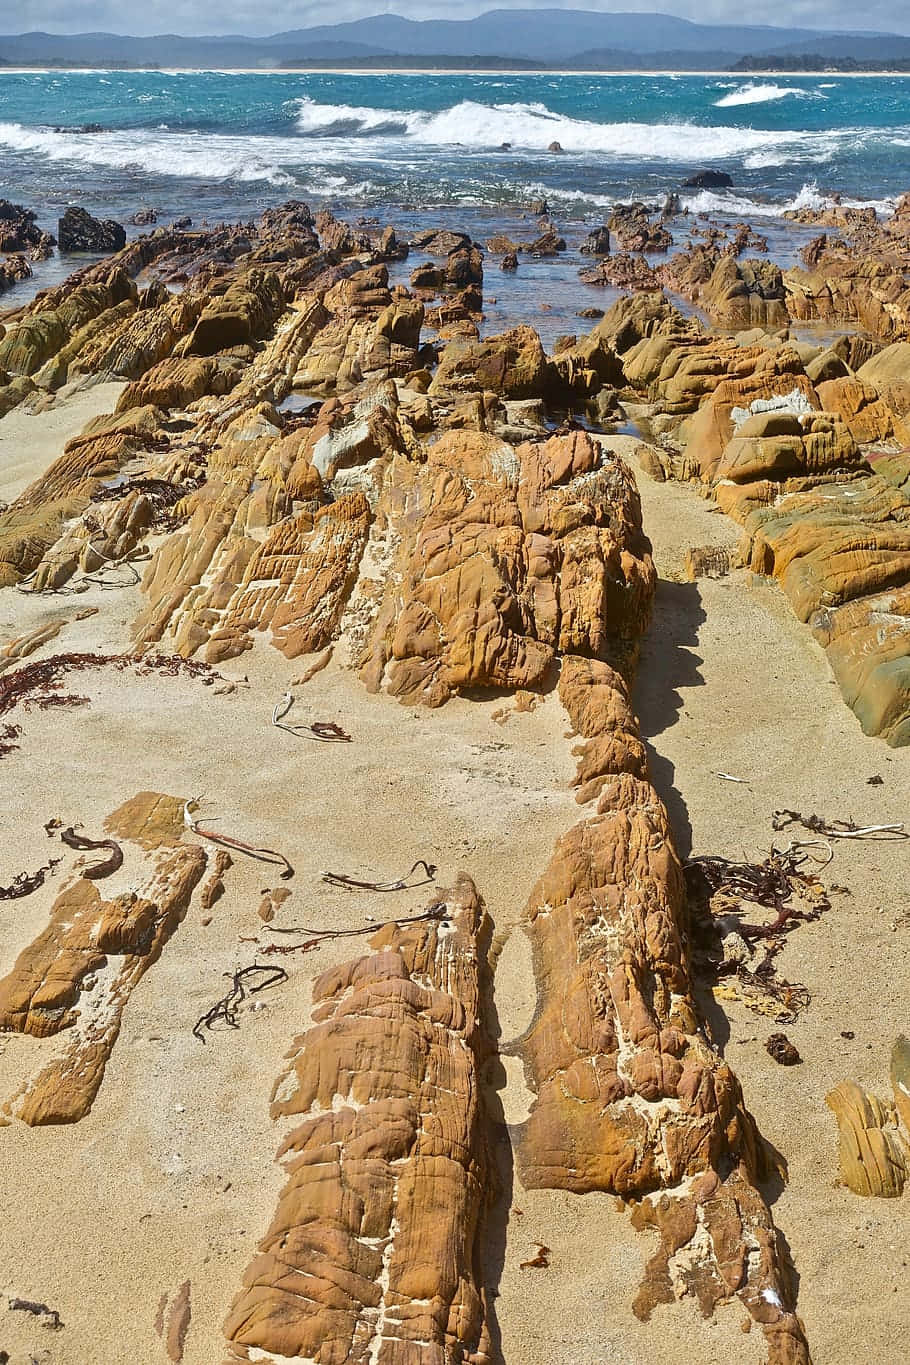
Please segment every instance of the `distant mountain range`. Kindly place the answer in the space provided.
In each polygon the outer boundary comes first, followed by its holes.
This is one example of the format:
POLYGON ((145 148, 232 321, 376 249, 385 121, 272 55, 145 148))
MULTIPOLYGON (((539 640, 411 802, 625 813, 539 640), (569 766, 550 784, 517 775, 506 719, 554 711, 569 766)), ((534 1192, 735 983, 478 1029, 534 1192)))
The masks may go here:
POLYGON ((0 37, 0 65, 180 67, 297 67, 310 64, 393 66, 492 65, 616 69, 724 69, 747 59, 757 65, 764 59, 769 67, 811 57, 823 63, 849 62, 890 67, 910 61, 910 37, 886 34, 848 33, 778 27, 699 24, 665 14, 609 13, 575 10, 496 10, 469 20, 412 20, 389 14, 260 37, 238 35, 187 37, 169 34, 141 38, 107 33, 56 35, 38 32, 0 37))

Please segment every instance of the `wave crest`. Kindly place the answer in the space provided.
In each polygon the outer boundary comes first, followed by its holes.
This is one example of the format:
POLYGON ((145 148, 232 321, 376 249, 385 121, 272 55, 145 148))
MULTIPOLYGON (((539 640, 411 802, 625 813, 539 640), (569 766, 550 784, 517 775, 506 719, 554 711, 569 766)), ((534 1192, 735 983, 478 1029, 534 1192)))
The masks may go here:
POLYGON ((641 122, 599 123, 552 112, 544 103, 508 103, 491 105, 469 100, 436 112, 365 109, 347 105, 321 104, 308 98, 298 102, 297 129, 302 136, 327 138, 333 135, 382 138, 391 135, 416 147, 462 147, 479 151, 497 150, 505 144, 519 151, 545 152, 554 141, 571 154, 601 154, 619 159, 650 159, 681 163, 713 161, 810 142, 818 135, 794 131, 770 131, 730 126, 710 127, 689 122, 645 123, 641 122))
POLYGON ((818 92, 798 87, 782 86, 771 83, 758 84, 750 83, 730 92, 714 102, 715 107, 723 108, 744 106, 778 100, 790 96, 802 98, 827 98, 818 92))

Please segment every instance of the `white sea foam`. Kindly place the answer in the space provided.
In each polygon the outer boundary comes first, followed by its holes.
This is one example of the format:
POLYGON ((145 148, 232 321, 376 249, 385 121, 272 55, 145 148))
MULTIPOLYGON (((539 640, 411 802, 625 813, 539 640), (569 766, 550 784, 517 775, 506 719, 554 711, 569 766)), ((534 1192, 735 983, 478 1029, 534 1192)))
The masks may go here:
POLYGON ((784 86, 770 83, 762 84, 749 83, 730 92, 714 102, 716 107, 722 108, 744 106, 778 100, 790 96, 801 98, 827 98, 814 90, 808 90, 800 87, 784 86))
MULTIPOLYGON (((597 122, 565 116, 538 102, 490 104, 467 100, 441 111, 382 109, 304 99, 289 102, 294 135, 215 134, 160 127, 81 134, 59 133, 50 128, 0 121, 0 148, 13 154, 81 167, 109 168, 126 172, 222 182, 263 182, 320 193, 317 181, 348 195, 373 181, 404 180, 407 194, 427 193, 426 179, 447 183, 443 198, 478 194, 478 202, 489 201, 491 170, 498 176, 504 142, 510 145, 509 161, 529 163, 527 179, 545 176, 543 161, 553 167, 552 179, 570 179, 575 157, 585 162, 591 185, 549 191, 553 196, 607 206, 610 201, 587 169, 621 168, 624 163, 694 165, 739 161, 747 170, 790 165, 806 168, 805 175, 844 152, 852 156, 908 145, 910 127, 808 131, 728 126, 708 127, 687 122, 597 122), (546 149, 557 141, 568 156, 551 156, 546 149), (484 165, 471 166, 466 156, 484 165)), ((725 213, 776 212, 738 199, 707 199, 695 195, 686 201, 694 210, 725 213)))
POLYGON ((57 133, 50 129, 28 128, 16 123, 2 122, 0 126, 0 145, 15 151, 40 155, 56 162, 142 171, 160 175, 205 179, 217 181, 235 180, 243 182, 266 181, 275 185, 290 185, 294 182, 280 164, 279 157, 283 142, 279 139, 151 132, 139 130, 85 134, 57 133))
POLYGON ((337 130, 339 136, 388 134, 416 146, 440 147, 455 146, 487 151, 509 143, 514 150, 544 151, 556 141, 566 153, 607 155, 617 158, 653 159, 678 162, 714 160, 757 153, 776 157, 780 149, 801 149, 809 160, 819 139, 839 136, 798 131, 765 130, 728 126, 708 127, 687 122, 647 123, 601 123, 573 118, 554 112, 541 102, 491 105, 469 100, 438 112, 370 109, 347 105, 321 104, 308 98, 297 102, 297 129, 303 134, 324 137, 329 130, 337 130))
MULTIPOLYGON (((803 209, 826 209, 834 206, 834 200, 819 190, 817 184, 813 181, 805 183, 793 198, 783 203, 765 202, 732 192, 717 192, 704 190, 692 195, 681 196, 681 205, 692 213, 704 213, 738 219, 760 217, 777 218, 788 212, 803 209)), ((864 200, 841 198, 840 203, 842 207, 857 208, 873 208, 883 216, 893 212, 896 200, 888 198, 864 200)))

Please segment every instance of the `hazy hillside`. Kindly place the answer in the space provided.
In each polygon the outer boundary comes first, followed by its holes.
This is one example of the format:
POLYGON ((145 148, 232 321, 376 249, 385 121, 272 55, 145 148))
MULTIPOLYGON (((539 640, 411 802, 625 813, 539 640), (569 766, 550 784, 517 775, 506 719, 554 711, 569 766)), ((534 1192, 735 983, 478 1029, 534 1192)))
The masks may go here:
POLYGON ((885 64, 898 58, 910 58, 910 37, 887 35, 855 35, 763 26, 702 25, 664 14, 602 13, 578 10, 496 10, 473 19, 415 21, 392 15, 378 15, 351 22, 292 31, 259 38, 240 35, 187 37, 172 34, 140 38, 104 33, 53 35, 38 32, 0 37, 0 63, 29 64, 267 67, 320 61, 347 62, 370 59, 374 65, 384 57, 441 63, 447 58, 528 61, 544 66, 655 67, 725 67, 743 59, 813 53, 823 59, 852 58, 885 64))

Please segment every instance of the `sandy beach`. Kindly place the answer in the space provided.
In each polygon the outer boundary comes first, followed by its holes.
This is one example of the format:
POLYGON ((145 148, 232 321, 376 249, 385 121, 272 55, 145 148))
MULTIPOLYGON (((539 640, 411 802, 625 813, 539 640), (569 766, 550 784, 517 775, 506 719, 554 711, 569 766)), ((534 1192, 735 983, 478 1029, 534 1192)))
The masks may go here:
MULTIPOLYGON (((354 745, 310 744, 269 726, 270 709, 306 664, 258 650, 221 670, 237 690, 219 698, 190 681, 93 675, 88 710, 27 717, 20 751, 5 761, 6 790, 17 794, 5 829, 18 866, 37 866, 47 853, 46 819, 92 826, 138 789, 197 795, 235 836, 280 846, 298 871, 285 920, 354 928, 376 909, 375 898, 332 890, 319 881, 321 871, 351 869, 382 880, 421 856, 439 864, 442 885, 466 869, 481 889, 495 925, 497 1010, 505 1050, 532 1022, 536 989, 520 911, 550 846, 575 817, 565 717, 553 693, 531 712, 517 713, 500 701, 457 701, 435 714, 369 696, 349 673, 332 663, 295 694, 301 713, 343 722, 354 745)), ((220 992, 222 979, 269 941, 254 911, 269 871, 237 856, 224 897, 207 916, 194 908, 130 999, 100 1098, 76 1128, 6 1129, 0 1170, 7 1221, 2 1274, 10 1293, 55 1306, 66 1328, 50 1335, 21 1312, 0 1317, 4 1346, 58 1364, 160 1358, 153 1322, 160 1296, 191 1280, 193 1316, 183 1359, 190 1365, 209 1361, 230 1296, 268 1221, 282 1178, 272 1159, 282 1130, 267 1117, 271 1082, 291 1038, 307 1025, 313 976, 349 954, 344 940, 289 964, 290 980, 203 1047, 189 1032, 195 1019, 220 992)), ((720 581, 686 582, 681 558, 688 544, 732 546, 736 535, 710 505, 684 488, 657 484, 635 470, 660 578, 635 696, 658 790, 668 805, 680 851, 761 858, 772 841, 768 814, 782 805, 849 813, 870 822, 901 819, 910 799, 906 762, 864 739, 833 688, 824 658, 792 618, 776 587, 741 570, 720 581)), ((785 950, 780 970, 810 987, 812 1007, 788 1032, 805 1059, 798 1068, 778 1069, 762 1047, 765 1021, 738 1005, 703 999, 713 1035, 737 1071, 764 1136, 788 1156, 791 1179, 773 1203, 800 1274, 800 1306, 818 1360, 845 1365, 869 1350, 888 1354, 902 1329, 904 1214, 899 1200, 868 1203, 837 1186, 834 1127, 823 1096, 846 1073, 877 1094, 887 1090, 887 1045, 904 1023, 902 971, 910 925, 904 846, 843 843, 831 873, 850 888, 820 922, 802 927, 785 950), (863 1315, 842 1286, 863 1283, 863 1315)), ((734 1307, 705 1322, 689 1304, 663 1309, 644 1327, 628 1311, 649 1248, 608 1196, 525 1190, 513 1172, 505 1129, 496 1148, 503 1189, 494 1222, 509 1226, 506 1255, 488 1247, 498 1286, 496 1311, 508 1359, 523 1362, 674 1362, 681 1333, 704 1362, 764 1359, 759 1335, 744 1336, 734 1307), (552 1248, 549 1270, 520 1270, 537 1240, 552 1248)), ((43 650, 122 652, 139 592, 88 590, 74 601, 99 613, 82 622, 67 601, 6 597, 4 637, 62 620, 61 636, 43 650)), ((117 395, 108 384, 78 394, 43 416, 15 413, 0 421, 0 439, 18 451, 10 493, 45 466, 49 442, 63 442, 117 395)), ((26 902, 3 906, 2 972, 40 930, 59 885, 52 879, 26 902)), ((507 1125, 525 1120, 529 1097, 517 1058, 505 1056, 484 1080, 507 1125)), ((0 1043, 0 1090, 10 1094, 45 1054, 47 1042, 8 1035, 0 1043)), ((410 913, 421 905, 420 891, 395 894, 396 911, 410 913)))
POLYGON ((12 1365, 211 1365, 676 1365, 812 1365, 899 1359, 905 1331, 907 1123, 891 1048, 906 1027, 910 701, 910 293, 910 199, 884 218, 842 205, 801 209, 784 270, 755 228, 633 205, 569 248, 543 206, 488 242, 433 224, 406 243, 378 219, 353 223, 293 201, 249 223, 136 235, 20 308, 0 342, 0 766, 5 851, 0 880, 0 1350, 12 1365), (559 318, 560 270, 581 275, 607 305, 570 335, 530 311, 539 259, 559 318), (842 1148, 828 1095, 848 1081, 868 1120, 842 1148), (777 1032, 799 1056, 779 1065, 768 1042, 777 1032), (701 901, 697 876, 728 869, 701 901), (242 980, 263 986, 214 1010, 242 980))

